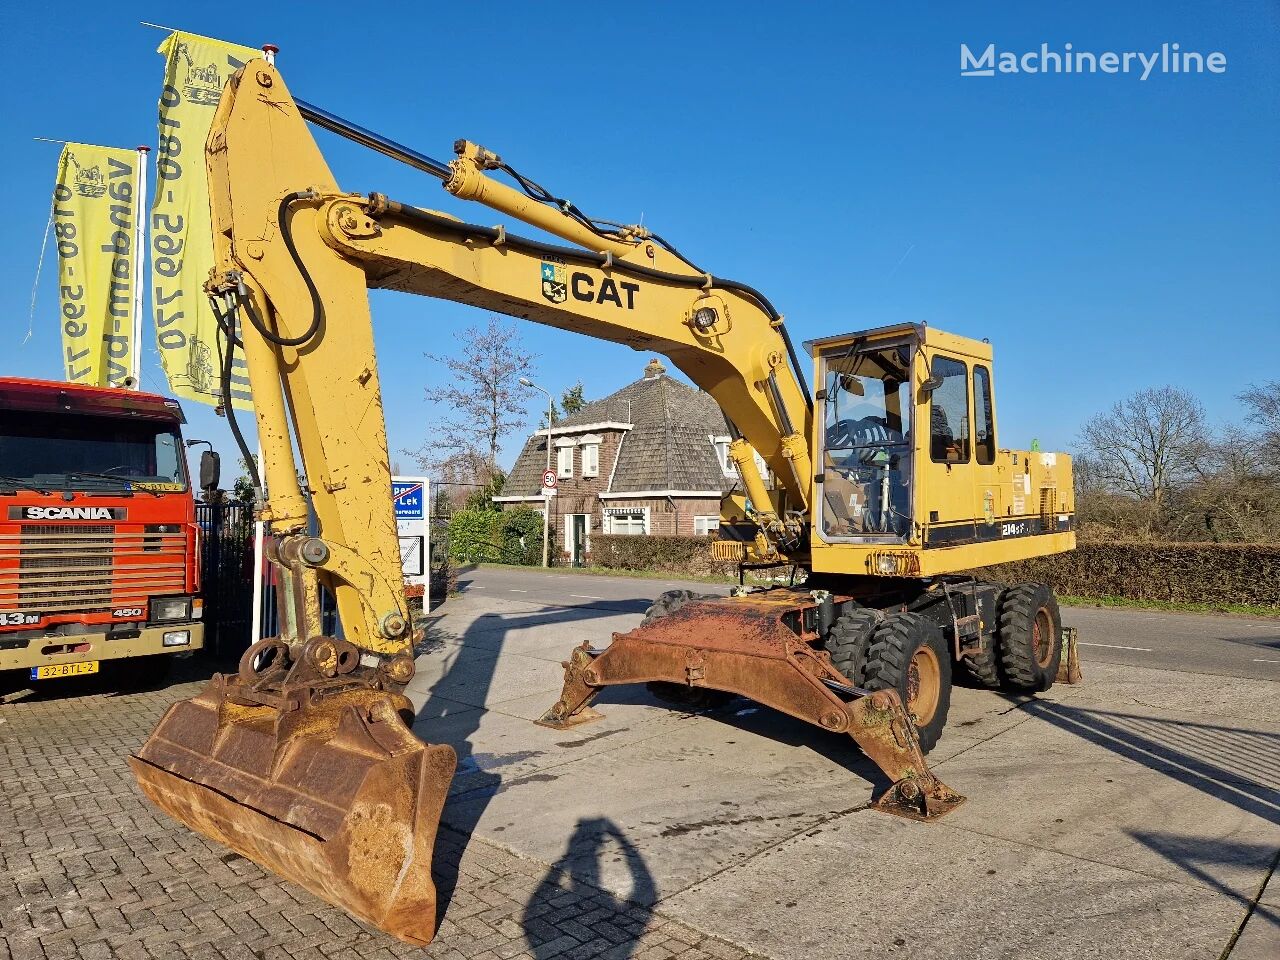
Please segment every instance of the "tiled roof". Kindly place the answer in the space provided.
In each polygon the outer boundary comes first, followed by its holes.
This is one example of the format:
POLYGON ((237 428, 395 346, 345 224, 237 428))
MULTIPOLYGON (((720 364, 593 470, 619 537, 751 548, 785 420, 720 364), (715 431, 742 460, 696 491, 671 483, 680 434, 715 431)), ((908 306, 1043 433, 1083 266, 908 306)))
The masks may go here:
MULTIPOLYGON (((670 378, 651 365, 645 369, 648 375, 556 422, 556 432, 608 422, 631 423, 623 438, 615 471, 612 462, 599 464, 604 477, 613 469, 613 481, 608 492, 621 493, 660 490, 723 491, 734 485, 721 469, 711 437, 728 435, 727 423, 717 404, 709 395, 670 378)), ((504 496, 532 496, 538 493, 546 461, 546 436, 534 435, 528 438, 504 486, 504 496)))

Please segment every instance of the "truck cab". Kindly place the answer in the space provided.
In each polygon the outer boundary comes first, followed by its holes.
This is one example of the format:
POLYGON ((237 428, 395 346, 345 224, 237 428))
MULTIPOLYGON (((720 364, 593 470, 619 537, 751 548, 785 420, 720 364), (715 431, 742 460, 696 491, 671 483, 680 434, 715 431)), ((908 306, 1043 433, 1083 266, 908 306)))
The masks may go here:
POLYGON ((155 671, 176 654, 188 653, 203 646, 202 604, 198 595, 198 530, 181 429, 185 419, 177 401, 142 392, 18 378, 0 378, 0 670, 22 669, 38 680, 98 672, 102 661, 149 658, 138 667, 155 671))

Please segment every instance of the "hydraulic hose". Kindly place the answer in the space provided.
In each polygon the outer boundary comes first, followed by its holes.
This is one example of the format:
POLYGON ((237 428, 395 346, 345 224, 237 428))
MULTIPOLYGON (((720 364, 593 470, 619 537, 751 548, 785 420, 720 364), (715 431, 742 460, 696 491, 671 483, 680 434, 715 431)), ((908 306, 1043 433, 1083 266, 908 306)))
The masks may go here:
POLYGON ((283 241, 309 292, 313 314, 310 326, 298 337, 282 337, 269 329, 255 308, 242 284, 239 297, 251 322, 260 335, 269 342, 278 346, 299 347, 310 341, 321 327, 324 317, 323 302, 312 278, 297 250, 292 233, 289 212, 290 205, 298 200, 311 199, 317 195, 311 191, 298 191, 286 195, 279 204, 277 218, 283 241))
POLYGON ((239 342, 235 334, 234 326, 229 317, 219 309, 216 298, 210 297, 210 302, 218 324, 226 343, 226 349, 222 359, 220 382, 228 426, 240 450, 244 463, 257 497, 261 498, 263 488, 257 463, 249 448, 239 427, 230 387, 235 345, 239 342))

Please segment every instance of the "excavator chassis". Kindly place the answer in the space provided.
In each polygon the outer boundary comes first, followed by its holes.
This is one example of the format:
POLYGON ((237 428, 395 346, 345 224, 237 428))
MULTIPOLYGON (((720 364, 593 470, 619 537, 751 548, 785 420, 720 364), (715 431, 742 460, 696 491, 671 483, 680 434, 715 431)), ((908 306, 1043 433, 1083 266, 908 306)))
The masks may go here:
POLYGON ((829 654, 816 647, 817 633, 804 627, 805 619, 793 593, 698 600, 624 634, 615 633, 609 647, 599 650, 586 643, 574 649, 565 665, 565 681, 561 697, 536 723, 559 730, 600 717, 589 705, 605 686, 659 681, 738 694, 831 732, 849 734, 892 783, 872 805, 881 811, 919 820, 935 820, 965 801, 928 771, 914 725, 895 690, 870 691, 854 686, 832 666, 829 654))
POLYGON ((377 669, 361 666, 357 648, 339 639, 319 637, 305 643, 294 661, 289 645, 275 638, 262 641, 246 651, 236 676, 215 675, 199 695, 171 706, 143 747, 128 761, 146 797, 175 819, 409 944, 427 945, 436 929, 436 893, 431 874, 432 852, 440 815, 456 765, 455 751, 447 745, 423 744, 406 724, 413 706, 395 687, 412 675, 412 658, 395 658, 377 669))

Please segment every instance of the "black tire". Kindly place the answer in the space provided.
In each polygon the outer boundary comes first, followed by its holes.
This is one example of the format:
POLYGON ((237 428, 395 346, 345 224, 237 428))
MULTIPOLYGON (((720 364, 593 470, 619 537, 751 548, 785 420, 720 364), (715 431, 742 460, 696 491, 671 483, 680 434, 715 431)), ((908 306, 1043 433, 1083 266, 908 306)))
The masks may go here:
POLYGON ((1056 680, 1061 653, 1062 624, 1059 606, 1050 588, 1043 584, 1021 584, 1005 590, 1000 596, 999 609, 998 646, 1004 682, 1008 689, 1025 692, 1042 692, 1048 690, 1056 680))
MULTIPOLYGON (((696 688, 681 684, 664 681, 651 681, 646 684, 647 690, 659 700, 686 710, 712 709, 727 704, 736 696, 727 692, 703 688, 696 688)), ((700 595, 688 590, 675 590, 662 593, 646 611, 642 624, 643 626, 674 612, 691 600, 707 598, 714 595, 700 595)))
POLYGON ((948 715, 952 682, 951 655, 941 631, 936 624, 919 614, 900 612, 887 615, 874 632, 864 671, 866 688, 873 690, 894 689, 915 721, 922 751, 928 753, 940 739, 948 715))
POLYGON ((854 685, 861 687, 865 682, 865 665, 873 634, 883 617, 881 612, 862 607, 852 607, 840 615, 832 626, 825 641, 825 648, 831 655, 832 665, 854 685))
POLYGON ((966 656, 962 662, 967 673, 977 684, 988 689, 999 689, 1002 683, 997 634, 993 629, 991 634, 983 638, 984 649, 966 656))

